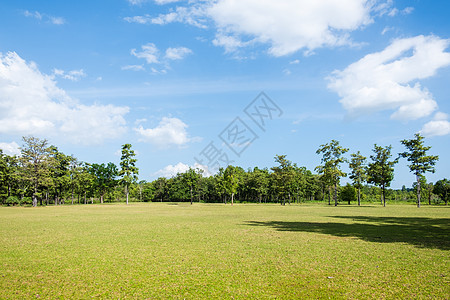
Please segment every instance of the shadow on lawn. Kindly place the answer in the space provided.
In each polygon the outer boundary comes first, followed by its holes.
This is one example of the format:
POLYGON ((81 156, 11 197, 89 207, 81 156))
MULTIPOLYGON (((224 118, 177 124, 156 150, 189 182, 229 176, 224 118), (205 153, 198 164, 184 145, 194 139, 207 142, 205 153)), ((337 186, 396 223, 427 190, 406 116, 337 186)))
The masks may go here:
POLYGON ((320 233, 342 237, 355 237, 369 242, 390 243, 396 243, 398 242, 410 244, 418 247, 433 248, 444 250, 450 250, 450 219, 446 218, 416 218, 394 217, 338 216, 331 216, 331 218, 344 219, 352 220, 354 223, 348 223, 330 222, 326 223, 312 222, 294 222, 272 221, 263 222, 257 221, 249 221, 244 225, 257 226, 265 226, 273 228, 279 231, 308 232, 320 233))

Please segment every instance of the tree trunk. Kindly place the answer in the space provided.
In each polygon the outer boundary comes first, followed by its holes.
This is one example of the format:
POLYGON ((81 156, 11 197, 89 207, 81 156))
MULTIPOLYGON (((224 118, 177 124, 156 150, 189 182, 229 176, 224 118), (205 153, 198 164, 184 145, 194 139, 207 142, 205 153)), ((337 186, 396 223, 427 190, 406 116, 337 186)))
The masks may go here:
POLYGON ((338 204, 337 193, 337 182, 335 182, 334 187, 334 196, 335 206, 339 205, 338 204))
POLYGON ((419 175, 416 175, 417 185, 417 207, 420 208, 420 203, 421 205, 420 199, 421 201, 421 192, 420 179, 419 175))
POLYGON ((193 193, 192 188, 192 186, 190 186, 190 201, 192 206, 193 202, 193 196, 192 191, 193 193))
POLYGON ((362 205, 361 204, 360 197, 360 189, 358 186, 358 206, 362 205))
POLYGON ((126 197, 126 204, 128 205, 129 202, 129 198, 128 185, 125 185, 126 197))
POLYGON ((328 205, 331 205, 331 186, 329 186, 328 191, 328 205))
POLYGON ((100 203, 103 204, 103 198, 104 194, 102 193, 100 197, 100 203))
POLYGON ((234 193, 232 193, 231 198, 231 206, 233 206, 234 200, 234 193))
POLYGON ((84 204, 87 204, 86 191, 84 191, 84 204))
POLYGON ((382 200, 384 208, 386 206, 385 193, 385 186, 383 183, 382 188, 382 200))

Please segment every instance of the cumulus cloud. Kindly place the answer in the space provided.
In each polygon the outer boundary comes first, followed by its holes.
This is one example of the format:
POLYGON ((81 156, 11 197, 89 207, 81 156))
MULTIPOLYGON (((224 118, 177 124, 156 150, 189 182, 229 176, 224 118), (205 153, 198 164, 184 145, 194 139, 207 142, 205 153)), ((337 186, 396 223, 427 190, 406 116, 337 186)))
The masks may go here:
POLYGON ((4 154, 11 155, 9 156, 17 155, 17 156, 21 154, 19 147, 19 145, 15 142, 14 141, 10 143, 2 142, 0 142, 0 149, 2 149, 4 154))
POLYGON ((350 115, 355 116, 362 114, 385 110, 394 110, 391 119, 412 120, 427 116, 437 109, 437 104, 432 95, 426 88, 422 87, 418 80, 433 76, 440 68, 450 65, 450 53, 445 51, 450 41, 433 36, 418 36, 413 38, 397 39, 383 51, 367 55, 360 60, 350 65, 342 71, 336 71, 328 78, 329 82, 328 88, 338 93, 341 98, 340 102, 350 115))
POLYGON ((425 124, 420 132, 422 134, 427 137, 436 136, 442 136, 450 134, 450 127, 449 116, 446 114, 441 112, 437 112, 434 117, 433 120, 425 124))
POLYGON ((53 75, 46 75, 41 73, 34 62, 28 63, 17 54, 13 52, 9 52, 5 55, 0 54, 0 133, 7 134, 31 135, 36 134, 47 136, 59 136, 76 143, 100 143, 106 139, 116 138, 126 131, 124 115, 128 113, 129 108, 110 105, 85 105, 68 96, 65 91, 57 87, 53 75))
POLYGON ((153 175, 160 177, 171 178, 175 176, 179 173, 184 173, 189 170, 189 168, 202 170, 203 171, 202 175, 206 177, 208 177, 212 175, 207 166, 206 166, 196 163, 192 166, 179 162, 178 164, 174 165, 169 165, 158 171, 153 175))
MULTIPOLYGON (((272 0, 262 2, 259 0, 204 0, 200 1, 189 1, 187 5, 171 8, 168 13, 155 16, 146 15, 125 18, 126 21, 144 24, 166 24, 174 22, 179 22, 203 28, 213 25, 216 29, 216 36, 213 41, 214 45, 224 47, 227 52, 235 51, 241 47, 249 46, 255 43, 270 44, 269 53, 275 56, 283 56, 302 50, 309 53, 318 48, 354 44, 349 37, 349 33, 372 23, 374 17, 390 14, 394 15, 398 13, 398 9, 394 8, 392 0, 324 0, 320 1, 300 0, 284 0, 283 2, 272 0)), ((179 1, 170 0, 156 0, 157 3, 162 4, 179 1)), ((403 13, 411 12, 411 8, 406 8, 403 13)))
POLYGON ((269 53, 275 56, 281 56, 293 53, 301 49, 309 51, 325 46, 335 46, 351 43, 346 33, 355 30, 372 22, 371 12, 374 8, 374 1, 360 0, 332 0, 322 1, 296 0, 286 0, 281 5, 279 1, 266 1, 263 6, 259 0, 234 1, 230 0, 219 0, 208 9, 208 14, 214 21, 219 30, 226 32, 231 36, 242 38, 247 37, 253 38, 260 42, 270 44, 269 53))
POLYGON ((149 142, 161 148, 166 148, 172 146, 184 146, 192 140, 189 137, 187 130, 187 126, 184 122, 177 118, 163 117, 159 124, 154 128, 149 128, 145 129, 142 125, 134 129, 141 137, 143 141, 149 142))

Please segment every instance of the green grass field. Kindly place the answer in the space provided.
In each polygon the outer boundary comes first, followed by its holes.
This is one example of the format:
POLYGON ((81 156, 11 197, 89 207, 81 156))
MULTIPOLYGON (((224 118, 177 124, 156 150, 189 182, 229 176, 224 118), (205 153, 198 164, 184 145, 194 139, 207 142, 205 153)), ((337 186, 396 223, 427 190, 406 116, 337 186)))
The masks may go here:
POLYGON ((28 208, 0 208, 0 299, 106 298, 195 299, 203 298, 240 299, 259 299, 276 298, 287 299, 314 298, 387 299, 398 298, 449 299, 450 292, 450 207, 389 206, 385 208, 378 206, 357 207, 353 206, 294 205, 284 207, 277 205, 243 205, 201 204, 168 203, 134 204, 128 205, 87 205, 28 208))

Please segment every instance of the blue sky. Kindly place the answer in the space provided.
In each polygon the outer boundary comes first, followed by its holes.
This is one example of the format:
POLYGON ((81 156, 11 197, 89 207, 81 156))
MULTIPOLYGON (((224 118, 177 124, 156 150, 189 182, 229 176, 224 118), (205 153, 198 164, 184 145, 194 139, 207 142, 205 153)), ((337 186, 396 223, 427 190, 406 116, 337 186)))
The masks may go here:
MULTIPOLYGON (((431 153, 440 155, 435 174, 427 175, 432 182, 449 176, 450 115, 450 28, 449 24, 450 2, 444 1, 286 0, 282 1, 232 0, 190 0, 40 1, 6 0, 0 3, 0 147, 8 154, 18 153, 22 135, 33 135, 47 139, 66 153, 88 162, 120 162, 118 151, 123 143, 131 143, 137 152, 141 179, 152 180, 160 176, 170 176, 191 166, 200 167, 210 172, 227 160, 243 167, 272 167, 275 154, 286 154, 289 159, 312 170, 321 162, 315 152, 320 145, 336 139, 353 153, 359 150, 368 157, 374 144, 392 145, 394 153, 405 151, 399 141, 420 132, 426 136, 426 144, 432 146, 431 153), (251 118, 256 106, 264 117, 252 116, 265 123, 261 128, 251 118), (266 96, 258 97, 263 90, 266 96)), ((414 180, 405 163, 397 164, 393 187, 410 186, 414 180)))

